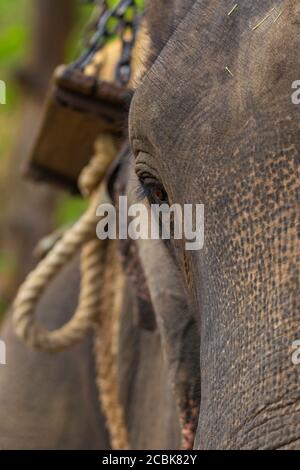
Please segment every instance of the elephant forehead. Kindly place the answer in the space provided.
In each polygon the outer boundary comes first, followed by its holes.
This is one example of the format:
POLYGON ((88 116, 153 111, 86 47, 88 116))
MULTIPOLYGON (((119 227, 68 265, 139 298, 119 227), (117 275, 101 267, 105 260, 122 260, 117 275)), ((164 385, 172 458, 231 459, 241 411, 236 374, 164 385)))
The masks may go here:
POLYGON ((152 45, 152 52, 149 58, 149 65, 157 57, 180 22, 191 7, 195 2, 195 0, 148 0, 146 3, 146 14, 148 27, 152 45))
MULTIPOLYGON (((262 2, 256 1, 251 2, 241 1, 236 11, 229 15, 232 5, 232 1, 201 0, 196 1, 181 21, 150 69, 136 92, 131 111, 130 124, 132 136, 143 135, 154 145, 174 147, 176 141, 182 142, 182 132, 188 130, 189 140, 193 142, 192 133, 199 141, 199 128, 203 134, 202 139, 209 138, 213 130, 218 130, 217 135, 223 135, 235 127, 236 114, 249 113, 249 102, 259 96, 263 90, 278 78, 278 62, 282 56, 276 57, 271 52, 291 18, 283 13, 281 18, 277 18, 282 11, 284 2, 280 0, 262 2)), ((246 115, 244 123, 250 118, 246 115)), ((286 93, 291 89, 287 86, 286 93)))

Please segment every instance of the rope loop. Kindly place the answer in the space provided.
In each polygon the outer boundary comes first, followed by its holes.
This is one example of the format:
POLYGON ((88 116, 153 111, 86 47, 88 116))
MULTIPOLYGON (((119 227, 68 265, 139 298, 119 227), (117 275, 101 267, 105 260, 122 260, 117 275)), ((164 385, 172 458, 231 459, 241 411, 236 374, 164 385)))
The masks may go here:
POLYGON ((16 333, 24 342, 30 346, 41 350, 54 352, 65 349, 82 340, 92 326, 99 313, 99 293, 101 289, 101 275, 98 260, 98 253, 104 243, 96 238, 96 206, 104 199, 105 187, 101 183, 118 150, 118 146, 111 135, 108 134, 100 137, 96 143, 96 154, 83 172, 80 184, 84 194, 92 195, 89 208, 83 215, 57 242, 48 254, 29 275, 19 290, 13 306, 13 320, 16 333), (37 306, 48 284, 66 264, 81 249, 81 273, 82 277, 78 307, 70 321, 57 330, 49 331, 38 324, 35 317, 37 306))

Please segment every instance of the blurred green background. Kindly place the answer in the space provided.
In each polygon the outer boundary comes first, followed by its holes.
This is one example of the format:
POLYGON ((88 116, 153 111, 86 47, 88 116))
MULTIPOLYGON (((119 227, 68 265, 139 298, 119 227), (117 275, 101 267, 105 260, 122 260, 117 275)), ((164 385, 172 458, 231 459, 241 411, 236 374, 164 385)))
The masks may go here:
MULTIPOLYGON (((7 186, 11 185, 8 176, 9 172, 19 172, 19 167, 12 167, 12 155, 19 136, 19 127, 22 122, 23 114, 22 102, 24 98, 14 77, 14 72, 25 63, 32 53, 33 39, 34 9, 38 0, 0 0, 0 79, 5 81, 7 88, 6 105, 0 105, 0 180, 1 202, 0 221, 3 225, 7 224, 5 217, 14 195, 14 189, 10 188, 7 192, 7 186)), ((7 248, 7 243, 3 242, 0 236, 0 315, 5 311, 14 294, 15 289, 26 273, 26 271, 19 276, 19 280, 12 282, 11 280, 18 277, 18 272, 23 261, 21 255, 12 247, 7 248)), ((95 7, 91 3, 78 0, 73 0, 76 13, 73 20, 74 24, 65 47, 65 63, 75 59, 82 47, 84 34, 95 7)), ((61 192, 57 193, 53 210, 51 214, 51 228, 54 230, 75 221, 86 207, 86 202, 79 197, 73 197, 61 192)), ((142 10, 144 0, 136 0, 142 10)), ((117 0, 109 0, 111 4, 115 4, 117 0)), ((62 4, 67 0, 61 0, 62 4)))

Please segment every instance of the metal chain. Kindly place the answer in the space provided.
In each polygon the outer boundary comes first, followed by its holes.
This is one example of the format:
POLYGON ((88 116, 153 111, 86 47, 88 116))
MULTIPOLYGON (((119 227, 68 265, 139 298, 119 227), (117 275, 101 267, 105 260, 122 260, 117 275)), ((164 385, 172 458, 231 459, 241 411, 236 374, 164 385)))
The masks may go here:
POLYGON ((88 45, 88 49, 84 52, 78 60, 72 64, 72 68, 77 68, 83 70, 92 60, 94 56, 105 44, 108 40, 118 34, 122 41, 122 53, 116 69, 116 81, 121 85, 125 86, 129 81, 131 74, 131 60, 132 50, 134 46, 140 18, 137 5, 135 0, 121 0, 114 6, 109 9, 108 0, 102 0, 100 4, 101 12, 96 27, 96 31, 90 40, 88 45), (131 11, 129 16, 130 8, 131 11))
POLYGON ((116 69, 116 81, 125 87, 127 85, 130 79, 132 70, 131 71, 131 66, 132 52, 135 44, 137 31, 140 23, 140 18, 137 11, 131 20, 124 22, 123 26, 123 30, 121 32, 120 37, 122 41, 122 53, 116 69))

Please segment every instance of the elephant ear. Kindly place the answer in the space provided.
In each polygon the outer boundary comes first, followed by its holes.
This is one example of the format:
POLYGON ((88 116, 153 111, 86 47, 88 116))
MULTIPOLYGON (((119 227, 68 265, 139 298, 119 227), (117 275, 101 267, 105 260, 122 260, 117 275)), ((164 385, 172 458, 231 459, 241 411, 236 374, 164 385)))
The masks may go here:
MULTIPOLYGON (((190 304, 179 272, 174 260, 165 244, 162 240, 137 240, 138 255, 149 293, 161 339, 162 349, 169 373, 169 377, 174 391, 182 427, 183 443, 184 449, 192 449, 198 422, 200 401, 200 338, 196 317, 190 304)), ((132 165, 129 169, 127 191, 129 204, 135 202, 137 181, 132 165)))

